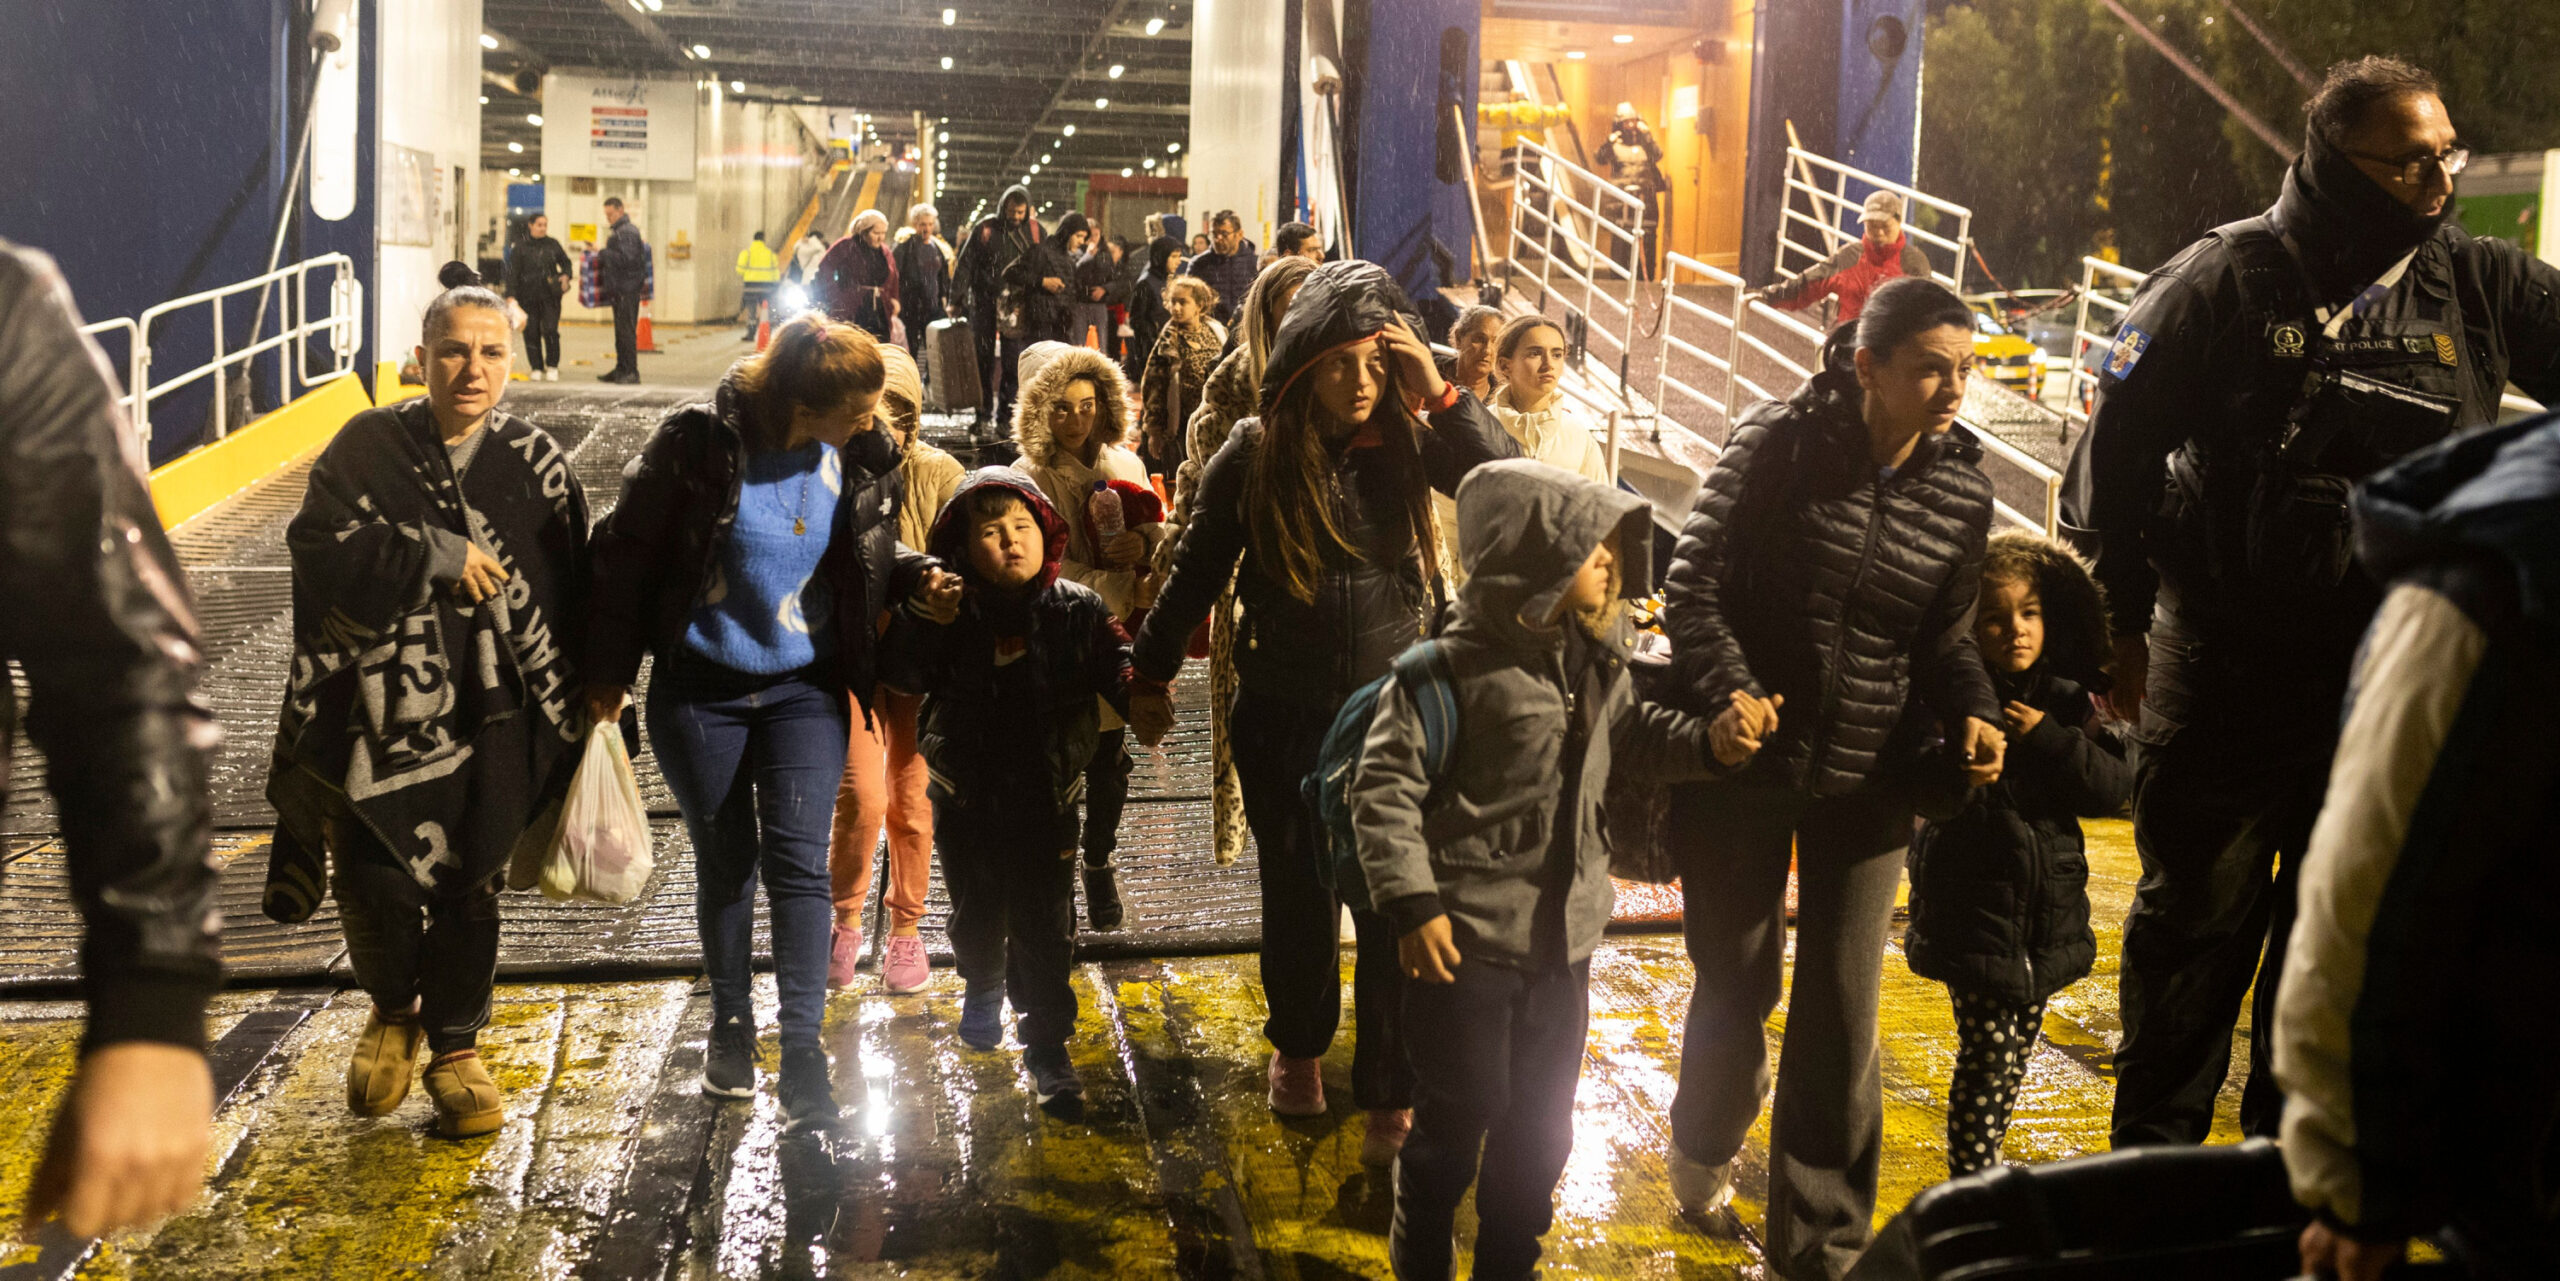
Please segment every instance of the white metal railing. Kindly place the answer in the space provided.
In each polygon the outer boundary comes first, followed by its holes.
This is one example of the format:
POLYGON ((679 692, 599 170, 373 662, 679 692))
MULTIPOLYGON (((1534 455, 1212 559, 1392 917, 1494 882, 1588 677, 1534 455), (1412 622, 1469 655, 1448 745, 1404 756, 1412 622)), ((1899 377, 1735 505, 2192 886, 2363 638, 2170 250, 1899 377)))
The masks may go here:
POLYGON ((126 345, 123 382, 126 392, 118 401, 125 409, 128 421, 135 420, 138 400, 136 390, 141 385, 144 347, 139 338, 140 328, 132 318, 120 317, 82 325, 80 332, 94 340, 116 330, 124 333, 126 345))
POLYGON ((1540 144, 1522 140, 1514 168, 1513 213, 1505 263, 1508 273, 1527 274, 1530 268, 1521 260, 1525 241, 1534 234, 1540 311, 1553 299, 1575 322, 1587 354, 1593 339, 1606 340, 1614 350, 1613 383, 1622 400, 1632 402, 1624 372, 1632 347, 1640 292, 1636 265, 1642 253, 1643 202, 1635 196, 1540 144))
POLYGON ((277 390, 282 400, 352 373, 361 338, 362 289, 349 256, 329 252, 255 277, 160 303, 131 318, 105 320, 82 327, 92 337, 121 328, 128 340, 126 394, 120 399, 141 442, 152 439, 152 402, 176 390, 211 377, 216 380, 209 440, 228 435, 230 397, 224 393, 222 372, 236 365, 246 377, 252 360, 269 350, 275 351, 277 390), (164 319, 200 308, 208 313, 212 356, 203 363, 165 378, 154 374, 155 344, 162 340, 155 327, 164 319), (225 301, 270 288, 276 291, 272 334, 265 320, 253 321, 247 343, 232 349, 225 301), (331 357, 326 369, 312 369, 309 337, 326 334, 331 357), (325 308, 315 316, 309 292, 315 274, 328 281, 325 308))
POLYGON ((1881 189, 1899 194, 1905 202, 1904 232, 1922 247, 1933 277, 1960 294, 1970 249, 1970 209, 1905 184, 1851 167, 1795 146, 1788 147, 1775 267, 1788 279, 1825 260, 1858 237, 1848 231, 1871 191, 1881 189), (1932 210, 1955 225, 1952 237, 1922 225, 1913 215, 1919 209, 1932 210))

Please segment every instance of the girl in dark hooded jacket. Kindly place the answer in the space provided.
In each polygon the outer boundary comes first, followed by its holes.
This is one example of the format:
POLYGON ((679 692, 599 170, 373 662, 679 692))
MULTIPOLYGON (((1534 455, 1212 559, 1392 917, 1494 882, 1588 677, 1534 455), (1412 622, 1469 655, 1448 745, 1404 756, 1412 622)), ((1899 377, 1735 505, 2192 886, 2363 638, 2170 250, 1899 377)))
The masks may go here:
MULTIPOLYGON (((1351 692, 1387 672, 1395 656, 1432 628, 1441 599, 1428 493, 1451 492, 1477 464, 1517 454, 1513 442, 1485 408, 1439 376, 1401 290, 1380 266, 1355 260, 1324 265, 1309 276, 1272 343, 1257 418, 1242 422, 1206 469, 1168 581, 1135 642, 1132 723, 1142 742, 1158 742, 1172 715, 1163 690, 1182 666, 1187 642, 1232 580, 1242 607, 1232 727, 1244 803, 1258 849, 1262 913, 1261 977, 1269 1006, 1270 1106, 1285 1116, 1325 1111, 1319 1067, 1339 1024, 1338 899, 1318 877, 1320 829, 1299 788, 1336 713, 1351 692)), ((1357 912, 1355 1099, 1370 1112, 1366 1159, 1391 1160, 1410 1122, 1412 1073, 1397 1032, 1400 982, 1395 932, 1382 915, 1357 912)))
POLYGON ((1133 386, 1139 382, 1144 361, 1154 349, 1164 325, 1171 319, 1165 302, 1164 289, 1180 273, 1185 259, 1181 242, 1165 235, 1149 243, 1147 267, 1137 280, 1129 305, 1129 316, 1133 334, 1124 370, 1133 386))
POLYGON ((2096 720, 2088 694, 2108 686, 2101 666, 2110 652, 2104 597, 2086 565, 2059 543, 2022 531, 2004 531, 1988 541, 1973 631, 2013 736, 2003 776, 1947 810, 1935 813, 1914 844, 1906 960, 1914 973, 1949 985, 1960 1039, 1948 1107, 1949 1177, 1961 1177, 1998 1164, 2003 1134, 2050 996, 2089 974, 2095 955, 2080 818, 2113 816, 2131 799, 2131 772, 2120 741, 2096 720))
POLYGON ((1055 230, 1018 259, 1004 277, 1009 290, 1020 302, 1023 345, 1046 341, 1071 342, 1082 336, 1069 334, 1077 272, 1077 259, 1091 237, 1090 224, 1081 213, 1069 213, 1059 222, 1055 230))

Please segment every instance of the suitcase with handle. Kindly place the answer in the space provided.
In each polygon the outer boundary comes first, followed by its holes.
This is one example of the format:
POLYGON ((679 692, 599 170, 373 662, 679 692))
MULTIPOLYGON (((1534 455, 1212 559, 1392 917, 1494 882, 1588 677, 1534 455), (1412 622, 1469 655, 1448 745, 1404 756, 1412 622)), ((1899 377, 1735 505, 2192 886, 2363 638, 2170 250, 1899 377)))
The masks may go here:
POLYGON ((983 388, 977 362, 971 322, 965 318, 948 318, 934 321, 926 329, 927 383, 925 408, 940 412, 974 411, 982 400, 983 388))

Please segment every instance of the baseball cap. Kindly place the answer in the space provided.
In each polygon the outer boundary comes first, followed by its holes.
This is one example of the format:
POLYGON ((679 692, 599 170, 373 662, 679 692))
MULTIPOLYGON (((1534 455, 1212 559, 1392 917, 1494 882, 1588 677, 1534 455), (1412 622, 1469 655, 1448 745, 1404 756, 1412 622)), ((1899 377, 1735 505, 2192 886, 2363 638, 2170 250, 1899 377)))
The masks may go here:
POLYGON ((1887 218, 1902 219, 1904 212, 1904 200, 1894 192, 1880 190, 1869 195, 1864 203, 1860 220, 1865 221, 1887 218))

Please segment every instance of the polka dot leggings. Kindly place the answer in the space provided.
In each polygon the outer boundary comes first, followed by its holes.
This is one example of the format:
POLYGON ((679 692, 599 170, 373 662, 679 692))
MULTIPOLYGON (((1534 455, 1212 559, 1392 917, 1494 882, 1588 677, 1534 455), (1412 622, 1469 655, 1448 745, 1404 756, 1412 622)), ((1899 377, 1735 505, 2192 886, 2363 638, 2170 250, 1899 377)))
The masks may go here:
POLYGON ((2003 1138, 2041 1025, 2046 1003, 2040 1001, 2021 1006, 2001 999, 1950 988, 1960 1045, 1951 1081, 1948 1114, 1948 1162, 1950 1177, 1961 1177, 1999 1165, 2003 1138))

